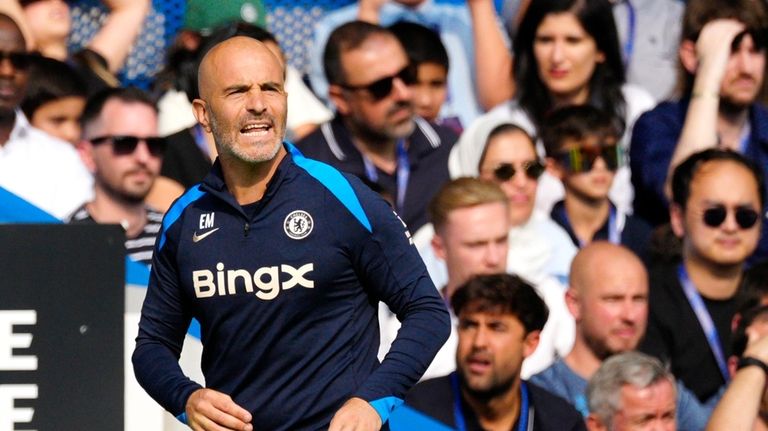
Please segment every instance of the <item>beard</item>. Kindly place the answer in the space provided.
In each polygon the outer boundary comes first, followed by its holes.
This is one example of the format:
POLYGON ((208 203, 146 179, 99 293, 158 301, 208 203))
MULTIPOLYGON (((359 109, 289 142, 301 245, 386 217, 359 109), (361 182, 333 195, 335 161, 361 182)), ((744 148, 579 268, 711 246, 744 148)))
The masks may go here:
MULTIPOLYGON (((231 139, 225 128, 220 127, 216 115, 210 116, 210 127, 219 153, 223 153, 241 161, 252 164, 265 162, 274 159, 283 144, 280 140, 276 140, 275 145, 266 152, 260 151, 255 154, 248 153, 243 149, 238 146, 234 139, 231 139)), ((273 128, 277 129, 277 123, 275 118, 266 114, 260 117, 252 118, 256 120, 266 118, 271 122, 273 128)))
POLYGON ((463 371, 461 367, 457 367, 457 373, 459 378, 460 386, 473 398, 482 402, 486 402, 506 394, 511 389, 518 379, 519 377, 513 374, 509 378, 501 380, 499 379, 493 379, 490 385, 485 388, 473 388, 466 379, 463 371))

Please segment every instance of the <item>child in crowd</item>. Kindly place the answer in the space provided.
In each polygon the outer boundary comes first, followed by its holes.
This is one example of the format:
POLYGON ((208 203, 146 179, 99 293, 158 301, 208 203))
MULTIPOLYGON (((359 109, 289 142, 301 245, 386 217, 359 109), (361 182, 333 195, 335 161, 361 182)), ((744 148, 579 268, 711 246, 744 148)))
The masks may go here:
POLYGON ((54 59, 40 56, 34 56, 31 61, 26 94, 20 106, 32 126, 42 130, 51 135, 75 145, 79 141, 81 134, 80 119, 85 105, 87 92, 85 84, 79 75, 70 65, 54 59))
POLYGON ((404 47, 412 67, 416 67, 416 83, 410 86, 413 96, 413 101, 416 114, 429 121, 451 128, 459 136, 463 129, 459 117, 453 112, 445 112, 449 109, 445 102, 449 96, 447 84, 448 80, 449 60, 447 52, 438 33, 429 28, 419 24, 401 21, 388 27, 396 36, 404 47))
POLYGON ((554 111, 543 124, 541 136, 546 151, 548 169, 551 174, 562 181, 565 191, 564 200, 557 202, 551 212, 551 217, 566 230, 577 247, 582 247, 594 240, 600 239, 627 246, 642 258, 646 258, 651 228, 640 220, 617 209, 608 196, 616 171, 624 162, 619 140, 624 130, 620 120, 590 105, 566 106, 554 111))

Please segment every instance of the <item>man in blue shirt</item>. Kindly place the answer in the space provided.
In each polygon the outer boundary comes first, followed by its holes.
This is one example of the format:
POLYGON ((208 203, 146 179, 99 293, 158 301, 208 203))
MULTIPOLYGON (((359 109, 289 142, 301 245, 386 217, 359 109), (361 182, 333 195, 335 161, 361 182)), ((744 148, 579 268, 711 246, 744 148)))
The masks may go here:
MULTIPOLYGON (((580 250, 572 262, 570 286, 566 294, 566 302, 576 322, 576 337, 571 352, 540 373, 531 377, 530 381, 569 401, 585 418, 589 413, 586 398, 587 383, 606 358, 615 354, 636 349, 645 333, 648 313, 648 275, 640 259, 627 248, 604 241, 595 241, 580 250)), ((692 394, 679 385, 678 390, 678 422, 683 430, 700 430, 704 428, 709 411, 703 409, 692 394)))
POLYGON ((195 429, 279 430, 322 429, 377 430, 422 374, 449 333, 449 317, 402 223, 389 206, 359 181, 321 163, 305 158, 294 146, 282 142, 286 123, 286 98, 283 65, 262 43, 246 37, 234 37, 212 48, 204 58, 199 69, 200 98, 194 101, 195 114, 202 127, 214 135, 219 156, 208 176, 177 200, 167 213, 156 248, 153 267, 133 359, 137 380, 161 405, 195 429), (186 378, 177 364, 185 331, 194 316, 200 323, 204 349, 202 366, 207 388, 186 378), (377 301, 384 301, 402 321, 402 328, 381 365, 376 358, 378 346, 377 301))

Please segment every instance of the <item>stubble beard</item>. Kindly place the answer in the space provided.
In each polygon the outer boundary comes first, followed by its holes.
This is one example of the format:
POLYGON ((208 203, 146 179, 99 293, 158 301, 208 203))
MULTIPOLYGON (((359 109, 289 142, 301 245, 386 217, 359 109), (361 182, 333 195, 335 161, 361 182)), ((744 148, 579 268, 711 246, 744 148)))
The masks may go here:
POLYGON ((212 117, 210 120, 210 127, 219 151, 236 159, 249 164, 261 163, 272 160, 276 157, 281 147, 281 143, 279 141, 266 153, 260 151, 255 154, 250 154, 237 146, 226 134, 222 132, 216 120, 212 117))

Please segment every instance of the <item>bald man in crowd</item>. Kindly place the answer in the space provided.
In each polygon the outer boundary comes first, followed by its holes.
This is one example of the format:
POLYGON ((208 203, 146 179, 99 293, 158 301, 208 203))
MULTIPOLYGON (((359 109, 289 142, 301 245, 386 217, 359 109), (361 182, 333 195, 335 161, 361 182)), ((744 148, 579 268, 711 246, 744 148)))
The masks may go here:
POLYGON ((133 360, 138 381, 162 406, 197 430, 229 429, 240 430, 378 430, 426 368, 450 332, 448 313, 403 225, 386 202, 355 178, 306 157, 284 140, 287 106, 282 62, 263 44, 248 37, 234 37, 214 46, 203 59, 199 72, 200 98, 194 101, 195 115, 202 127, 213 134, 219 157, 203 182, 187 191, 168 211, 156 249, 133 360), (185 377, 177 362, 190 318, 200 321, 204 350, 202 367, 207 389, 185 377), (402 328, 383 362, 377 361, 378 328, 376 303, 383 300, 402 320, 402 328))
MULTIPOLYGON (((630 249, 605 241, 596 241, 581 249, 572 262, 569 288, 566 293, 566 303, 576 322, 576 336, 572 352, 529 380, 534 383, 568 400, 586 417, 589 413, 585 395, 588 381, 606 359, 615 354, 635 350, 645 333, 648 313, 648 274, 641 260, 630 249)), ((699 430, 705 426, 708 414, 689 391, 678 388, 678 422, 682 429, 699 430)))

